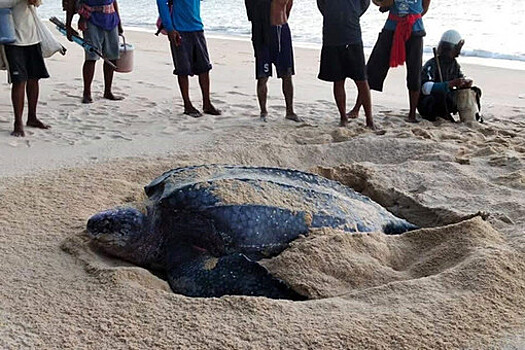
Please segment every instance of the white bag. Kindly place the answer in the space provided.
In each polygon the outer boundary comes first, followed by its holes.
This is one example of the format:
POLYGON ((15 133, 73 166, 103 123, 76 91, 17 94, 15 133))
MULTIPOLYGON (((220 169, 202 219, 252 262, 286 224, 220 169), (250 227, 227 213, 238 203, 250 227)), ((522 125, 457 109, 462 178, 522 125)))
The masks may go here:
POLYGON ((44 58, 48 58, 59 52, 64 56, 66 52, 66 48, 62 46, 60 42, 56 39, 49 29, 45 26, 37 15, 36 10, 34 6, 29 6, 33 16, 39 37, 43 56, 44 58))

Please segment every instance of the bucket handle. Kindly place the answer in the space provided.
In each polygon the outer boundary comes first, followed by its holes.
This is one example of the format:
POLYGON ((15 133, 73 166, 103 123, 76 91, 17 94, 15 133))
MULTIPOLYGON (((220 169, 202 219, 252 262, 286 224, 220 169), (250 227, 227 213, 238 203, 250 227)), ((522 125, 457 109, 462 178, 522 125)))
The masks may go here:
POLYGON ((125 36, 123 34, 119 34, 120 37, 122 37, 124 46, 124 52, 127 52, 127 48, 125 36))

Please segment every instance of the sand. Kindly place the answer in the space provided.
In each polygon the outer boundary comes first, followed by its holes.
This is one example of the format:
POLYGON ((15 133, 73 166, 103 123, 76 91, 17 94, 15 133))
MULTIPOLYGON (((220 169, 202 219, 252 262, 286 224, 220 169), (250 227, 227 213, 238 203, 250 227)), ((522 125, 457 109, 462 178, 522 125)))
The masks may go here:
MULTIPOLYGON (((183 115, 166 42, 147 33, 128 32, 128 40, 137 46, 135 73, 115 76, 115 92, 127 98, 123 103, 102 100, 101 71, 97 72, 93 105, 81 105, 80 50, 67 42, 68 56, 47 60, 53 78, 42 82, 40 117, 54 127, 50 131, 32 130, 24 140, 10 137, 12 117, 7 84, 0 86, 0 349, 48 348, 101 349, 344 349, 349 348, 420 349, 525 348, 525 127, 525 72, 467 64, 464 69, 483 88, 486 124, 471 126, 424 122, 414 125, 404 122, 406 99, 402 69, 393 71, 387 82, 386 94, 373 94, 376 120, 384 132, 379 135, 364 128, 364 118, 351 122, 348 128, 339 128, 329 85, 316 80, 319 51, 297 48, 296 110, 306 121, 300 125, 285 120, 279 82, 272 79, 269 123, 259 122, 255 98, 251 44, 245 41, 209 39, 214 68, 212 75, 213 100, 224 112, 223 116, 195 119, 183 115), (320 230, 294 242, 286 252, 262 263, 273 273, 310 298, 307 302, 276 301, 264 298, 230 297, 206 299, 182 297, 171 292, 166 282, 146 270, 92 251, 83 232, 87 218, 97 211, 142 199, 142 186, 171 167, 215 163, 280 166, 312 171, 340 181, 367 195, 396 214, 424 228, 396 237, 375 233, 353 236, 334 230, 320 230)), ((194 79, 191 90, 198 107, 201 100, 194 79)), ((348 83, 349 105, 355 96, 355 89, 348 83)))

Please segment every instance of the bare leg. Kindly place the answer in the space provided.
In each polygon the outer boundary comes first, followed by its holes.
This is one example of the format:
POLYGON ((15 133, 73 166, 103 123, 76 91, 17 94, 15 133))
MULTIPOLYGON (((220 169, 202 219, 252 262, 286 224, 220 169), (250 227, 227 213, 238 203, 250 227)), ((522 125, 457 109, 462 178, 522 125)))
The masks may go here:
POLYGON ((96 61, 91 60, 87 60, 84 62, 83 69, 83 73, 84 87, 82 103, 92 103, 93 101, 91 91, 91 87, 94 76, 95 71, 95 67, 96 61))
POLYGON ((420 92, 418 91, 410 91, 409 89, 410 110, 409 115, 407 121, 415 123, 419 122, 416 118, 416 109, 418 102, 420 94, 420 92))
POLYGON ((177 76, 179 86, 184 103, 184 113, 193 117, 198 117, 202 116, 202 115, 192 104, 190 100, 189 93, 189 77, 187 76, 179 76, 181 75, 177 76))
POLYGON ((203 112, 207 114, 214 115, 221 115, 221 111, 217 109, 212 105, 210 97, 210 86, 209 71, 200 75, 199 76, 199 82, 203 98, 203 112))
POLYGON ((351 119, 355 119, 358 118, 360 109, 363 103, 362 103, 361 99, 361 95, 358 90, 358 92, 355 104, 352 110, 348 113, 347 112, 347 117, 351 119))
POLYGON ((345 79, 340 81, 334 82, 334 86, 333 88, 335 100, 340 114, 340 127, 346 127, 348 123, 348 118, 346 114, 346 100, 345 83, 345 79))
POLYGON ((43 129, 48 129, 51 127, 45 124, 38 119, 36 113, 37 106, 38 102, 39 92, 39 80, 29 80, 27 83, 26 89, 28 100, 28 115, 27 126, 43 129))
POLYGON ((293 101, 294 89, 291 75, 282 78, 282 88, 283 94, 285 98, 286 110, 286 119, 291 120, 297 122, 303 121, 295 114, 293 106, 293 101))
POLYGON ((25 135, 22 118, 25 100, 25 94, 26 82, 19 82, 13 83, 11 96, 14 112, 14 130, 10 135, 17 137, 24 137, 25 135))
MULTIPOLYGON (((367 81, 365 80, 363 81, 356 81, 355 83, 357 87, 358 91, 358 96, 356 104, 362 104, 364 108, 365 112, 366 120, 366 126, 371 129, 375 129, 373 120, 372 111, 371 95, 369 86, 367 81)), ((356 110, 359 111, 359 106, 356 110)))
MULTIPOLYGON (((106 99, 116 101, 123 100, 123 97, 119 96, 114 96, 112 92, 112 85, 114 73, 114 68, 109 65, 108 63, 104 62, 103 68, 104 72, 104 83, 105 87, 104 96, 102 96, 106 99)), ((116 64, 116 61, 110 61, 114 64, 116 64)))
POLYGON ((266 108, 267 103, 268 87, 267 88, 268 77, 265 77, 257 79, 257 95, 260 108, 260 118, 264 121, 266 121, 266 117, 268 116, 267 106, 266 108))

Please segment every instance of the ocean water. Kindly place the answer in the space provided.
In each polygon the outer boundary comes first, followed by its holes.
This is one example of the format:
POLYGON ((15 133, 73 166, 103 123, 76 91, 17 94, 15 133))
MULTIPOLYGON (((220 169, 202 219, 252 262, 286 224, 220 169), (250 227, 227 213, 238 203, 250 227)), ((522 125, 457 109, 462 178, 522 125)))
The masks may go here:
MULTIPOLYGON (((448 29, 457 29, 466 41, 463 51, 464 56, 506 60, 525 61, 525 25, 522 21, 525 17, 525 2, 521 0, 509 0, 485 2, 470 0, 433 0, 429 11, 424 19, 427 35, 425 39, 425 52, 430 53, 444 31, 448 29)), ((243 0, 202 0, 202 15, 207 33, 249 37, 250 33, 250 24, 247 19, 243 0)), ((290 19, 290 24, 295 43, 301 44, 320 45, 322 41, 322 18, 317 9, 315 0, 295 0, 290 19)), ((155 31, 154 25, 158 16, 155 0, 118 0, 124 25, 155 31)), ((363 39, 365 49, 371 49, 386 19, 386 15, 379 12, 377 7, 372 4, 361 20, 363 39)), ((39 9, 40 17, 47 18, 51 16, 65 17, 61 7, 61 0, 44 0, 44 4, 39 9)))

